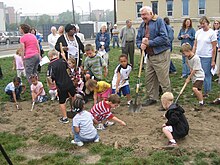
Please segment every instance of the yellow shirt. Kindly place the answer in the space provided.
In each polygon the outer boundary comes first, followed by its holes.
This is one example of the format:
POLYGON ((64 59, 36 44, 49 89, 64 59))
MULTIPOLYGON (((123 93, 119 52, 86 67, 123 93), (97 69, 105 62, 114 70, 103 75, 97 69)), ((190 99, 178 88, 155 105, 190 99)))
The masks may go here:
POLYGON ((94 90, 94 93, 101 93, 109 89, 110 87, 111 89, 111 85, 108 83, 104 81, 99 81, 97 82, 97 86, 94 90))

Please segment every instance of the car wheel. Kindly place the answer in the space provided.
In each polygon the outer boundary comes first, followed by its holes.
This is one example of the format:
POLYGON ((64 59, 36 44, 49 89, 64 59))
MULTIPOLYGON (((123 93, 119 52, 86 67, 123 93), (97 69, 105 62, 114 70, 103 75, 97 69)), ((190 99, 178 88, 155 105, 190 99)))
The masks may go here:
POLYGON ((8 38, 6 41, 7 46, 8 45, 10 44, 10 40, 8 38))

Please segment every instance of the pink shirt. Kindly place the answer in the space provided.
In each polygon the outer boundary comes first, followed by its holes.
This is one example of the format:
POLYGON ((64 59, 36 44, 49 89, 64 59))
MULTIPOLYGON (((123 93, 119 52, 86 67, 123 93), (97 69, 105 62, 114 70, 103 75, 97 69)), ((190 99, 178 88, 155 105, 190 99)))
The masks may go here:
MULTIPOLYGON (((36 95, 40 90, 42 87, 43 89, 43 84, 39 81, 38 81, 37 85, 32 84, 31 87, 31 91, 35 93, 36 95)), ((43 90, 40 95, 40 96, 44 96, 46 94, 44 88, 43 90)))
POLYGON ((15 56, 14 54, 14 57, 16 65, 16 69, 19 70, 23 70, 24 69, 24 65, 23 62, 22 57, 16 54, 15 56))
POLYGON ((36 36, 30 33, 26 33, 28 34, 24 34, 20 39, 20 43, 23 43, 24 45, 25 50, 24 54, 24 58, 30 58, 34 56, 35 55, 39 54, 38 46, 37 48, 38 42, 36 36))

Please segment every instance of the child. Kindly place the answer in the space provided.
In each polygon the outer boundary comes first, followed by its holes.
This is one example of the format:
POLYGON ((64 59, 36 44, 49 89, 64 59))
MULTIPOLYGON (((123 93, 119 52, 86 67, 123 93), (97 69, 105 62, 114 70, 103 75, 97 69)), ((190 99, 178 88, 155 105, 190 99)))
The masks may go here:
POLYGON ((107 65, 104 60, 100 56, 95 54, 95 52, 94 48, 91 44, 87 44, 85 47, 86 56, 87 56, 84 62, 84 69, 86 73, 86 77, 85 75, 86 81, 89 79, 94 79, 98 81, 102 80, 102 72, 103 72, 102 68, 104 67, 104 76, 106 77, 108 73, 107 66, 107 65))
POLYGON ((13 70, 15 70, 16 68, 17 73, 17 77, 20 77, 20 79, 23 73, 23 76, 27 76, 26 75, 24 67, 23 61, 21 56, 22 50, 21 48, 18 48, 16 52, 16 55, 14 55, 13 66, 13 70))
POLYGON ((93 97, 94 101, 94 105, 98 102, 104 99, 106 99, 110 96, 111 92, 111 85, 108 83, 104 81, 99 81, 97 82, 96 80, 90 79, 86 82, 86 90, 89 90, 91 92, 93 91, 94 92, 93 97))
POLYGON ((189 128, 189 126, 185 116, 184 113, 185 112, 183 108, 178 105, 173 103, 174 97, 172 93, 170 92, 165 92, 161 97, 161 101, 163 108, 167 110, 167 111, 165 115, 168 121, 164 124, 161 126, 163 127, 162 130, 163 132, 169 140, 168 145, 171 146, 177 146, 176 140, 175 139, 183 138, 184 137, 188 134, 189 128))
POLYGON ((119 61, 120 63, 116 68, 114 72, 114 74, 112 82, 112 92, 113 94, 116 93, 120 96, 122 91, 123 95, 127 97, 127 104, 130 105, 131 99, 130 93, 129 80, 129 75, 132 69, 131 65, 129 64, 128 63, 128 59, 127 55, 123 54, 121 56, 120 54, 119 61))
MULTIPOLYGON (((75 93, 76 93, 75 88, 67 72, 68 65, 66 61, 63 59, 58 59, 58 53, 54 50, 51 51, 50 50, 48 54, 50 58, 51 56, 51 61, 48 67, 47 77, 51 77, 52 81, 55 81, 58 91, 59 101, 60 106, 60 110, 62 114, 62 117, 58 120, 62 123, 69 123, 67 116, 66 110, 66 106, 65 101, 66 103, 66 98, 71 97, 73 102, 75 93)), ((65 54, 62 54, 62 56, 65 56, 65 54)))
POLYGON ((186 56, 187 58, 189 67, 191 71, 191 72, 187 79, 186 78, 186 83, 189 83, 191 78, 193 85, 192 89, 199 102, 199 106, 197 107, 196 105, 195 110, 202 110, 202 109, 204 105, 203 97, 202 93, 202 89, 203 83, 205 76, 204 72, 201 66, 200 58, 192 52, 192 48, 189 43, 186 43, 182 44, 181 50, 185 57, 186 56))
POLYGON ((73 103, 74 110, 77 114, 74 116, 73 120, 72 129, 74 136, 74 140, 71 141, 72 144, 75 144, 79 146, 83 146, 85 144, 82 142, 99 142, 99 137, 97 131, 94 126, 93 123, 93 122, 97 124, 98 124, 98 122, 90 113, 85 110, 84 109, 84 105, 85 103, 83 99, 75 99, 73 103))
POLYGON ((21 83, 21 78, 19 77, 15 77, 13 80, 13 82, 11 82, 6 86, 5 90, 6 94, 10 96, 10 101, 15 102, 16 106, 18 106, 17 100, 21 99, 20 96, 20 94, 23 94, 25 92, 26 88, 26 86, 25 85, 21 83))
POLYGON ((33 102, 37 102, 41 103, 47 101, 47 97, 44 89, 43 86, 42 82, 38 81, 38 79, 37 75, 31 75, 30 78, 29 78, 32 84, 31 85, 31 90, 32 100, 33 102))
POLYGON ((47 84, 49 88, 49 92, 51 100, 52 101, 56 99, 58 94, 57 92, 57 88, 54 80, 53 82, 52 79, 49 77, 47 77, 47 84))
POLYGON ((123 121, 119 119, 110 112, 111 108, 115 108, 119 106, 120 102, 120 97, 116 94, 111 94, 109 98, 106 100, 100 102, 93 106, 90 112, 98 122, 100 122, 100 123, 97 128, 97 129, 101 130, 105 129, 105 127, 109 126, 114 124, 114 122, 107 121, 111 119, 119 123, 124 126, 126 126, 126 123, 123 121), (104 125, 101 122, 106 121, 104 120, 107 120, 104 125))

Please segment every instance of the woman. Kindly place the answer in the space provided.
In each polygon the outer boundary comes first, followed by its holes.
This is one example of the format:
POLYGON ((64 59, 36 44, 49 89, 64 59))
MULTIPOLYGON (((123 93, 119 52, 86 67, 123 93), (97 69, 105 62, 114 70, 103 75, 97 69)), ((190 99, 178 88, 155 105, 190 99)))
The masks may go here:
POLYGON ((199 21, 201 29, 200 29, 196 32, 195 39, 194 47, 193 48, 193 52, 200 57, 201 64, 203 69, 205 73, 204 86, 204 97, 208 97, 208 94, 211 90, 211 86, 212 78, 211 69, 215 67, 216 46, 217 44, 217 36, 213 29, 209 28, 209 24, 210 24, 209 20, 204 16, 199 21))
MULTIPOLYGON (((216 55, 216 64, 218 69, 216 73, 220 78, 220 49, 218 49, 220 46, 217 42, 216 55)), ((220 39, 220 21, 216 20, 215 20, 213 24, 213 29, 216 33, 218 42, 220 39)))
POLYGON ((63 35, 64 33, 64 26, 59 26, 58 31, 59 36, 63 35))
POLYGON ((98 33, 97 33, 95 41, 96 46, 96 50, 102 52, 104 60, 105 60, 105 61, 107 65, 109 61, 108 60, 108 55, 109 57, 108 53, 110 50, 110 46, 109 48, 110 42, 110 36, 108 32, 107 31, 107 27, 106 25, 102 25, 101 28, 100 32, 98 33))
POLYGON ((29 25, 27 24, 21 24, 19 29, 21 34, 23 34, 24 35, 20 38, 20 42, 22 51, 22 56, 24 63, 26 74, 27 79, 30 85, 31 83, 31 81, 29 79, 30 75, 33 74, 37 74, 37 71, 38 65, 40 61, 40 48, 37 39, 34 35, 30 33, 30 29, 31 29, 29 25))
MULTIPOLYGON (((42 38, 38 33, 37 35, 37 30, 36 29, 32 27, 31 30, 31 34, 34 34, 36 37, 37 38, 40 49, 40 56, 42 57, 44 53, 44 52, 43 48, 41 44, 42 40, 42 38)), ((39 63, 37 71, 40 73, 41 71, 41 67, 39 63)))
POLYGON ((78 36, 75 35, 76 31, 76 27, 72 24, 67 24, 65 27, 65 34, 61 35, 58 39, 56 43, 55 48, 57 51, 61 52, 60 47, 60 43, 62 43, 63 49, 65 53, 66 60, 70 57, 74 58, 76 60, 78 68, 80 66, 81 66, 82 61, 82 57, 80 55, 80 49, 84 54, 84 46, 80 40, 78 36))
MULTIPOLYGON (((186 42, 190 44, 191 46, 192 47, 193 47, 195 38, 195 31, 193 27, 192 29, 192 22, 190 18, 186 18, 183 22, 182 27, 180 30, 179 34, 178 35, 178 39, 181 40, 181 45, 186 42)), ((184 55, 182 55, 182 74, 181 78, 186 78, 190 73, 189 67, 188 66, 186 62, 186 59, 184 55)))

